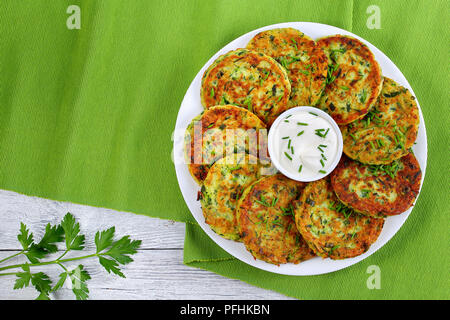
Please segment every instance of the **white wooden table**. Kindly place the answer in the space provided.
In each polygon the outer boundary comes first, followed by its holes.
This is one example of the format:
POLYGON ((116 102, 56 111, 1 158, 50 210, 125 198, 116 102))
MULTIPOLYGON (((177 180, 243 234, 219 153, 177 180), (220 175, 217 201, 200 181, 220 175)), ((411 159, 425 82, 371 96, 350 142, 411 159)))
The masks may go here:
MULTIPOLYGON (((36 239, 40 239, 47 223, 58 224, 67 212, 71 212, 80 224, 82 233, 86 235, 87 251, 94 252, 94 235, 97 230, 103 230, 112 226, 116 226, 116 236, 130 235, 132 239, 142 239, 142 244, 138 253, 132 256, 135 261, 121 268, 127 278, 125 279, 107 273, 99 264, 97 259, 77 261, 85 266, 92 278, 88 283, 90 299, 237 299, 291 299, 281 294, 259 288, 237 280, 229 279, 214 273, 182 265, 185 224, 122 212, 26 196, 13 192, 0 190, 0 260, 21 250, 17 237, 21 221, 31 229, 36 239)), ((33 299, 38 295, 33 288, 13 290, 15 276, 0 277, 0 299, 33 299)), ((46 272, 55 284, 61 271, 59 266, 51 265, 33 270, 46 272)), ((52 299, 74 299, 74 295, 67 286, 53 294, 52 299)), ((6 262, 7 264, 26 262, 24 257, 17 257, 6 262)))

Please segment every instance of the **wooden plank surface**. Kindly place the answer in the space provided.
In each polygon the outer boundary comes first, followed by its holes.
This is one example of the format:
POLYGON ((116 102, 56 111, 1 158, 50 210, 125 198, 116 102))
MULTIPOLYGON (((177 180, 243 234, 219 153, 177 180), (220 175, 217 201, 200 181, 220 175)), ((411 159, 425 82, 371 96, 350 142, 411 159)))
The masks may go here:
MULTIPOLYGON (((183 265, 184 224, 172 221, 156 219, 130 213, 86 206, 26 196, 8 191, 0 190, 0 260, 21 250, 17 238, 20 222, 25 222, 37 240, 41 237, 47 223, 59 223, 66 212, 71 212, 80 223, 82 233, 86 235, 87 251, 93 252, 94 232, 116 226, 116 236, 129 235, 134 239, 142 239, 142 245, 138 253, 133 256, 134 262, 122 268, 127 278, 123 279, 117 276, 108 274, 98 263, 97 259, 82 260, 92 279, 88 281, 91 299, 249 299, 253 300, 266 299, 291 299, 278 293, 256 287, 240 281, 223 277, 217 274, 183 265)), ((33 288, 13 290, 14 276, 0 277, 0 299, 34 299, 37 295, 33 288)), ((45 271, 55 284, 61 271, 59 266, 45 266, 35 271, 45 271)), ((73 294, 68 286, 53 294, 53 299, 73 299, 73 294)), ((23 257, 10 259, 7 264, 25 262, 23 257)))

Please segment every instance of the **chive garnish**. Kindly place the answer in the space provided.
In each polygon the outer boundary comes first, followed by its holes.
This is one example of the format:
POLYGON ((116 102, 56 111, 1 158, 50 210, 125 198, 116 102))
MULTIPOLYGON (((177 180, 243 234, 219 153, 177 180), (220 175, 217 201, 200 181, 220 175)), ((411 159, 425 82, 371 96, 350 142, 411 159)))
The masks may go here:
POLYGON ((340 85, 341 89, 345 90, 349 90, 350 89, 346 86, 341 86, 340 85))
POLYGON ((299 174, 302 170, 302 166, 303 167, 301 164, 298 170, 299 174))
POLYGON ((322 170, 319 170, 319 173, 326 174, 326 171, 322 170))
POLYGON ((320 159, 320 164, 321 162, 322 167, 324 167, 324 163, 323 159, 320 159))
POLYGON ((283 137, 282 139, 289 139, 289 136, 285 136, 287 137, 283 137))
POLYGON ((290 155, 286 152, 284 152, 284 153, 288 159, 292 161, 292 159, 290 155))
POLYGON ((211 128, 214 124, 213 123, 209 125, 208 128, 211 128))
POLYGON ((289 139, 287 148, 289 149, 291 146, 291 139, 289 139))
POLYGON ((291 153, 294 154, 294 149, 292 145, 291 148, 291 153))
POLYGON ((274 198, 272 202, 272 207, 274 207, 278 200, 278 196, 277 198, 274 198))
POLYGON ((211 88, 211 90, 210 97, 213 98, 214 96, 214 88, 211 88))
POLYGON ((303 134, 305 132, 303 131, 300 132, 296 135, 299 136, 303 134))
POLYGON ((318 146, 325 148, 328 146, 326 145, 321 144, 318 146))
POLYGON ((289 115, 284 119, 287 119, 293 115, 289 115))
POLYGON ((291 39, 291 40, 293 43, 296 50, 298 50, 297 43, 295 40, 296 39, 291 39))
POLYGON ((308 112, 313 115, 317 116, 319 115, 313 112, 308 112))
POLYGON ((309 124, 301 122, 297 122, 298 126, 299 125, 307 126, 309 124))
POLYGON ((320 137, 325 138, 327 135, 330 129, 331 128, 327 128, 326 132, 325 129, 321 128, 323 129, 317 129, 315 130, 315 134, 320 137), (325 131, 325 133, 322 132, 325 131))
POLYGON ((285 120, 283 121, 289 123, 289 120, 285 120))
POLYGON ((327 161, 327 158, 323 155, 325 154, 321 153, 321 157, 326 161, 327 161))

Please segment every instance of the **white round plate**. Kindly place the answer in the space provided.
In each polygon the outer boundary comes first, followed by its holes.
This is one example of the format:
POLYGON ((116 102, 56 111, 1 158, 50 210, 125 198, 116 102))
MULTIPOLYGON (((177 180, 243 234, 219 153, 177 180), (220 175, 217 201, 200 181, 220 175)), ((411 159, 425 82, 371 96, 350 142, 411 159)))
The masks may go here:
MULTIPOLYGON (((367 252, 357 257, 340 260, 323 259, 318 257, 296 264, 289 263, 278 266, 259 260, 255 260, 242 243, 225 239, 218 235, 205 223, 200 203, 197 199, 199 187, 192 178, 184 161, 183 150, 183 138, 185 130, 192 119, 203 111, 200 99, 201 78, 204 72, 216 58, 229 51, 245 47, 251 38, 261 31, 277 28, 285 28, 289 27, 297 29, 314 39, 337 34, 348 35, 357 38, 368 46, 375 56, 382 70, 382 74, 394 80, 408 89, 415 96, 411 86, 396 65, 382 52, 369 42, 343 29, 323 24, 307 22, 290 22, 267 26, 250 32, 241 36, 228 44, 216 53, 200 70, 190 85, 182 102, 177 118, 174 135, 174 141, 173 160, 179 185, 185 201, 192 214, 198 223, 211 239, 226 251, 238 259, 254 267, 271 272, 288 275, 317 275, 336 271, 352 265, 366 258, 375 252, 388 242, 396 233, 406 220, 411 212, 412 208, 399 215, 387 218, 380 236, 367 252)), ((422 170, 421 188, 425 175, 427 156, 427 146, 426 131, 423 116, 418 101, 416 100, 419 110, 420 122, 418 136, 413 150, 422 170)))

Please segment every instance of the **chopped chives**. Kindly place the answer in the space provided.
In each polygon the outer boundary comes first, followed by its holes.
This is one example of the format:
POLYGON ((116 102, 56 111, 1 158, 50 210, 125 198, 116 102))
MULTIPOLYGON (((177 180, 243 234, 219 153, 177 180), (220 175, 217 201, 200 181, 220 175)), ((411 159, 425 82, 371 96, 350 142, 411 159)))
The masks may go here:
POLYGON ((211 90, 210 97, 213 98, 214 96, 214 88, 211 88, 211 90))
POLYGON ((292 161, 292 157, 286 152, 284 152, 284 153, 288 159, 292 161))
POLYGON ((321 157, 326 161, 327 161, 327 158, 323 155, 325 154, 321 153, 321 157))
POLYGON ((294 149, 292 145, 291 148, 291 153, 294 154, 294 149))
POLYGON ((296 135, 299 136, 303 134, 305 132, 303 131, 300 132, 296 135))
POLYGON ((209 125, 208 128, 210 128, 215 124, 213 123, 209 125))
POLYGON ((301 164, 298 170, 298 172, 301 172, 302 170, 302 166, 301 164))
POLYGON ((328 146, 326 145, 321 144, 318 146, 325 148, 328 146))
POLYGON ((309 124, 301 122, 297 122, 298 126, 299 125, 307 126, 309 124))
POLYGON ((326 171, 322 170, 319 170, 319 173, 326 174, 326 171))
POLYGON ((291 39, 291 40, 293 43, 296 50, 298 50, 297 43, 294 39, 291 39))
POLYGON ((313 112, 308 112, 313 115, 317 116, 319 115, 313 112))
POLYGON ((320 137, 325 138, 327 135, 330 129, 331 128, 327 128, 326 132, 325 129, 321 128, 323 129, 317 129, 315 130, 315 134, 320 137), (325 133, 322 132, 325 131, 325 133))
POLYGON ((289 115, 284 119, 287 119, 293 115, 289 115))
POLYGON ((320 159, 320 164, 321 162, 322 167, 324 167, 324 163, 323 159, 320 159))
POLYGON ((289 136, 285 136, 287 137, 283 137, 282 139, 289 139, 289 136))
POLYGON ((289 139, 287 148, 289 149, 291 146, 291 139, 289 139))
POLYGON ((289 120, 285 120, 283 121, 289 123, 289 120))
POLYGON ((272 207, 274 207, 278 200, 278 196, 277 198, 274 198, 272 202, 272 207))
POLYGON ((372 141, 369 141, 370 145, 371 145, 372 149, 376 149, 372 141))

